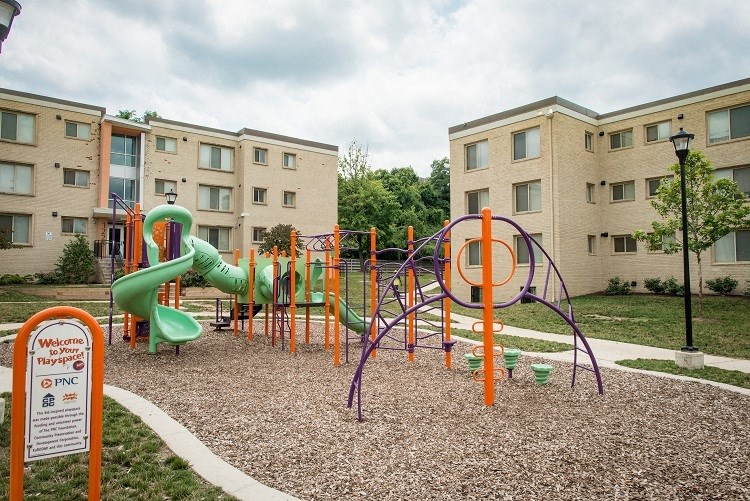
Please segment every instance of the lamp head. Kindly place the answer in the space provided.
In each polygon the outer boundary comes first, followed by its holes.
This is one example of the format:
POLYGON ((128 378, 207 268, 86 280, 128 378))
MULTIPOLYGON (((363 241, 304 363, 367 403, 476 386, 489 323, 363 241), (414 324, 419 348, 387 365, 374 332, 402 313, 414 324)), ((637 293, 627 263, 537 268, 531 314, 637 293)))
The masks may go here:
POLYGON ((166 201, 167 199, 167 204, 172 205, 174 205, 177 197, 177 193, 176 193, 172 190, 169 191, 171 192, 165 193, 166 201))

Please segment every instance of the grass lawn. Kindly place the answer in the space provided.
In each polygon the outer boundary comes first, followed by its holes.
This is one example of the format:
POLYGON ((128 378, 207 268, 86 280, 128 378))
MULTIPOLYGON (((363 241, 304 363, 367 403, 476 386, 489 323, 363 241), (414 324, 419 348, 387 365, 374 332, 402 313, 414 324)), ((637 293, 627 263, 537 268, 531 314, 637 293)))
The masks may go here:
MULTIPOLYGON (((537 339, 499 334, 494 334, 494 342, 502 345, 507 348, 517 348, 524 352, 559 352, 573 350, 573 344, 561 343, 537 339)), ((451 334, 474 340, 483 341, 483 335, 469 330, 452 328, 451 334)))
MULTIPOLYGON (((586 295, 573 298, 572 302, 577 323, 586 337, 612 340, 677 350, 685 344, 684 323, 684 298, 645 294, 635 294, 627 296, 586 295)), ((750 298, 738 296, 706 296, 704 300, 703 317, 697 318, 697 298, 693 298, 693 334, 694 344, 705 353, 738 358, 750 359, 750 298)), ((567 334, 571 330, 556 314, 541 304, 516 304, 495 313, 508 325, 548 332, 567 334)), ((479 318, 482 310, 472 310, 453 305, 454 312, 479 318)))
POLYGON ((706 366, 702 369, 698 370, 691 370, 679 367, 673 361, 653 359, 639 359, 635 360, 622 360, 615 362, 619 365, 632 368, 654 371, 686 376, 719 382, 750 389, 750 374, 739 371, 726 370, 718 368, 706 366))
MULTIPOLYGON (((173 499, 190 500, 221 499, 232 500, 236 499, 217 487, 209 485, 191 470, 188 463, 172 453, 158 436, 137 417, 109 397, 104 398, 101 499, 173 499)), ((88 453, 81 453, 27 463, 24 476, 24 497, 44 499, 86 499, 88 488, 88 453)), ((7 499, 9 488, 10 417, 10 393, 5 393, 1 396, 6 399, 6 418, 0 430, 0 455, 4 458, 0 463, 0 499, 7 499)))

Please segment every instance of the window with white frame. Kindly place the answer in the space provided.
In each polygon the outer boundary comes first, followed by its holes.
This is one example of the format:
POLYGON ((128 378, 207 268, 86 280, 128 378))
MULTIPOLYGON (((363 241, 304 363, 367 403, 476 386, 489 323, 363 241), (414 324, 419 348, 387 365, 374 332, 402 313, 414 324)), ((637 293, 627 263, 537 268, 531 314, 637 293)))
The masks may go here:
POLYGON ((610 149, 613 150, 633 146, 633 134, 632 129, 612 133, 609 135, 610 141, 610 149))
POLYGON ((0 163, 0 192, 14 194, 32 194, 33 186, 33 167, 26 165, 10 164, 0 163))
POLYGON ((593 133, 589 132, 585 132, 585 136, 584 140, 585 150, 591 152, 593 152, 593 133))
POLYGON ((540 156, 540 127, 536 127, 531 129, 513 134, 513 160, 518 160, 530 158, 535 158, 540 156))
POLYGON ((232 160, 233 148, 223 147, 207 144, 200 144, 199 157, 199 167, 204 168, 226 171, 232 171, 232 160))
POLYGON ((745 105, 739 107, 711 112, 707 114, 709 144, 731 140, 750 136, 750 105, 745 105))
POLYGON ((714 171, 714 178, 716 179, 725 178, 733 180, 737 185, 739 190, 744 194, 746 198, 750 198, 750 167, 746 166, 737 168, 719 169, 714 171))
POLYGON ((467 145, 466 148, 466 171, 486 168, 488 167, 488 141, 484 140, 476 143, 467 145))
POLYGON ((671 181, 673 178, 672 175, 654 178, 650 178, 646 179, 647 197, 650 198, 657 196, 659 187, 660 187, 663 181, 671 181))
POLYGON ((157 136, 156 139, 156 151, 171 153, 176 153, 176 149, 177 141, 173 138, 157 136))
POLYGON ((87 232, 87 218, 65 217, 61 217, 62 229, 62 233, 69 234, 80 234, 85 235, 87 232))
POLYGON ((290 169, 296 169, 296 155, 294 154, 288 153, 284 153, 283 156, 283 168, 290 169))
POLYGON ((714 261, 718 263, 745 262, 750 262, 750 229, 743 229, 728 233, 714 244, 714 261))
POLYGON ((595 185, 592 183, 586 183, 586 201, 589 203, 596 203, 595 192, 595 185))
POLYGON ((646 126, 646 143, 661 141, 669 139, 671 135, 671 120, 663 122, 646 126))
MULTIPOLYGON (((530 256, 529 249, 524 238, 520 235, 516 235, 514 238, 516 257, 517 264, 530 264, 530 256)), ((529 236, 533 239, 532 244, 535 264, 539 264, 543 262, 543 254, 541 248, 543 245, 543 238, 542 234, 530 234, 529 236)))
POLYGON ((164 194, 172 192, 176 192, 176 182, 174 181, 165 180, 159 179, 155 179, 155 194, 164 194))
POLYGON ((534 181, 532 182, 518 184, 514 186, 514 208, 516 213, 541 211, 541 181, 534 181))
POLYGON ((637 253, 637 241, 633 239, 631 235, 620 235, 612 237, 613 243, 614 253, 637 253))
POLYGON ((63 184, 66 186, 89 187, 90 174, 89 171, 80 170, 72 169, 63 169, 63 184))
POLYGON ((12 244, 27 245, 31 243, 30 239, 31 219, 31 215, 17 214, 0 214, 0 231, 5 239, 9 240, 12 244))
POLYGON ((70 121, 65 121, 65 136, 71 138, 75 138, 85 140, 89 140, 91 135, 91 126, 90 124, 74 122, 70 121))
POLYGON ((597 248, 596 243, 596 236, 594 235, 588 235, 587 238, 588 255, 595 255, 596 253, 597 248))
POLYGON ((210 186, 199 185, 199 192, 198 209, 205 210, 230 211, 231 206, 231 188, 210 186))
POLYGON ((466 193, 467 214, 479 214, 483 208, 489 206, 489 189, 484 189, 482 190, 472 191, 466 193))
POLYGON ((129 167, 139 167, 140 148, 139 147, 140 141, 138 136, 134 136, 122 134, 113 133, 111 137, 110 163, 114 165, 129 167))
POLYGON ((198 237, 207 242, 220 251, 224 252, 228 252, 231 250, 230 243, 230 233, 231 229, 226 227, 220 227, 198 226, 198 237))
POLYGON ((252 242, 255 243, 260 243, 264 241, 265 233, 267 229, 264 227, 252 227, 252 242))
POLYGON ((629 182, 617 183, 611 185, 612 200, 613 202, 620 201, 630 201, 635 200, 635 181, 627 181, 629 182))
POLYGON ((254 163, 265 164, 263 165, 267 164, 267 150, 262 148, 254 148, 254 163))
POLYGON ((267 189, 254 187, 253 190, 253 204, 266 204, 267 194, 267 189))
POLYGON ((0 111, 0 139, 22 143, 33 144, 35 141, 35 116, 30 114, 18 113, 7 111, 0 111))
POLYGON ((475 241, 467 244, 467 251, 466 262, 467 266, 481 266, 482 262, 481 241, 475 241))
POLYGON ((296 205, 296 193, 292 191, 284 191, 283 194, 283 206, 286 207, 295 207, 296 205))
MULTIPOLYGON (((118 177, 110 177, 109 182, 109 189, 108 193, 114 193, 120 197, 129 207, 134 208, 138 195, 138 180, 118 177)), ((114 208, 114 201, 111 197, 109 200, 109 207, 114 208)))

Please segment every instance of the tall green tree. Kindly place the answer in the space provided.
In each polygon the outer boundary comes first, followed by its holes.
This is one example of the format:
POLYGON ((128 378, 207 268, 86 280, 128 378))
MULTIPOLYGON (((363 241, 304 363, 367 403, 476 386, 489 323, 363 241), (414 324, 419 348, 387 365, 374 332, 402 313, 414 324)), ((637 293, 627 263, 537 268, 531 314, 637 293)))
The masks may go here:
MULTIPOLYGON (((735 182, 727 178, 714 179, 712 165, 700 151, 690 151, 685 161, 685 173, 688 227, 688 250, 696 256, 698 267, 699 301, 699 314, 702 314, 703 283, 702 264, 702 254, 721 238, 737 228, 750 224, 750 206, 745 201, 745 196, 738 188, 735 182)), ((668 167, 674 175, 672 180, 664 179, 658 189, 656 197, 651 203, 663 220, 653 221, 651 233, 639 229, 633 235, 634 239, 645 242, 650 250, 662 249, 667 255, 679 252, 682 248, 682 240, 674 237, 681 228, 681 200, 680 167, 678 163, 668 167)))

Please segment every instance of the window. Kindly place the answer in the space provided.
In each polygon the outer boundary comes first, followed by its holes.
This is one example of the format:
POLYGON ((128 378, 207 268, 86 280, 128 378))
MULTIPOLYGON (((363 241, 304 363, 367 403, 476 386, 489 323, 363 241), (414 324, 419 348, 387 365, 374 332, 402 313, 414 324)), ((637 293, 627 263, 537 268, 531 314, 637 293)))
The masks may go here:
POLYGON ((231 188, 227 188, 207 186, 199 185, 199 194, 198 209, 205 210, 209 210, 230 211, 231 188))
POLYGON ((296 193, 291 191, 284 191, 283 194, 283 206, 286 207, 295 207, 296 205, 296 193))
MULTIPOLYGON (((649 252, 662 252, 665 248, 669 249, 678 243, 674 234, 670 236, 663 236, 660 242, 655 246, 648 249, 649 252)), ((649 237, 653 235, 653 233, 649 233, 649 237)))
POLYGON ((596 236, 594 235, 589 235, 587 236, 588 244, 588 254, 591 255, 595 255, 596 253, 596 236))
POLYGON ((232 171, 232 148, 222 147, 202 144, 200 145, 199 160, 199 167, 227 171, 232 171))
POLYGON ((714 259, 716 263, 727 262, 746 262, 750 261, 750 228, 729 233, 717 241, 714 245, 714 259))
POLYGON ((585 132, 585 138, 584 142, 586 151, 593 152, 593 133, 589 132, 585 132))
POLYGON ((30 235, 31 217, 30 215, 8 214, 0 214, 0 232, 14 244, 30 244, 30 235))
POLYGON ((253 227, 252 230, 252 242, 257 243, 263 242, 266 230, 266 228, 264 227, 253 227))
POLYGON ((613 236, 614 250, 615 253, 633 253, 637 252, 637 244, 636 240, 629 235, 623 235, 619 236, 613 236))
MULTIPOLYGON (((524 239, 521 235, 517 235, 514 239, 515 240, 516 260, 517 264, 530 264, 530 256, 528 247, 524 239)), ((530 234, 529 236, 535 240, 532 244, 534 255, 535 264, 539 264, 543 262, 543 254, 540 247, 543 245, 543 239, 542 234, 530 234)))
POLYGON ((20 143, 34 143, 35 139, 35 116, 30 114, 16 113, 2 111, 0 114, 0 139, 19 142, 20 143))
POLYGON ((218 251, 229 252, 230 250, 230 228, 216 227, 198 226, 198 237, 214 246, 218 251))
POLYGON ((650 198, 654 197, 658 194, 658 189, 661 185, 662 181, 671 181, 673 178, 672 174, 668 176, 661 177, 655 178, 651 178, 646 180, 647 186, 647 197, 650 198))
POLYGON ((515 208, 515 213, 541 211, 541 181, 528 182, 530 183, 519 184, 514 186, 515 208))
POLYGON ((635 199, 635 193, 634 191, 635 185, 634 181, 628 181, 630 182, 619 183, 611 185, 612 193, 612 201, 631 201, 635 199))
POLYGON ((296 154, 284 153, 283 156, 283 167, 289 169, 296 169, 296 154))
POLYGON ((473 170, 487 168, 488 166, 488 141, 487 140, 472 144, 466 146, 466 170, 473 170))
POLYGON ((26 165, 4 164, 0 163, 0 192, 4 193, 21 194, 32 194, 33 180, 33 167, 26 165))
POLYGON ((468 244, 467 249, 467 255, 466 262, 467 266, 481 266, 482 262, 481 247, 481 241, 475 241, 468 244))
POLYGON ((529 158, 540 157, 540 128, 536 127, 525 131, 513 134, 513 160, 519 160, 529 158))
POLYGON ((171 192, 176 192, 176 182, 172 181, 156 179, 155 182, 155 194, 163 194, 171 192))
POLYGON ((254 148, 254 162, 256 163, 263 164, 267 164, 267 151, 266 149, 258 148, 254 148))
POLYGON ((610 150, 618 149, 633 146, 632 129, 626 131, 622 131, 610 134, 610 150))
POLYGON ((80 234, 85 235, 87 232, 87 218, 61 217, 62 227, 62 233, 73 234, 80 234))
POLYGON ((487 188, 483 190, 474 191, 466 193, 467 199, 467 214, 479 214, 482 208, 489 206, 489 193, 487 188))
POLYGON ((139 141, 137 136, 129 136, 122 134, 112 134, 111 143, 110 164, 119 165, 130 167, 137 167, 139 164, 139 141))
POLYGON ((475 303, 481 303, 483 300, 483 290, 481 286, 471 286, 470 291, 470 302, 475 303))
POLYGON ((750 136, 750 105, 746 105, 740 107, 712 112, 707 114, 708 128, 709 144, 750 136))
POLYGON ((264 188, 257 188, 253 187, 253 203, 258 204, 266 204, 266 198, 267 190, 264 188))
POLYGON ((732 179, 737 184, 740 191, 743 192, 746 198, 750 198, 750 167, 742 167, 740 168, 714 170, 714 175, 715 179, 724 178, 732 179))
POLYGON ((592 183, 586 183, 586 201, 589 203, 596 203, 595 200, 595 185, 592 183))
POLYGON ((90 174, 89 171, 78 170, 70 169, 63 169, 63 178, 64 176, 63 184, 68 186, 89 187, 89 178, 90 174))
POLYGON ((176 153, 176 143, 177 145, 176 139, 172 138, 162 137, 156 136, 156 150, 158 151, 172 153, 176 153))
MULTIPOLYGON (((110 177, 109 184, 109 193, 114 193, 120 197, 129 207, 134 208, 134 205, 137 200, 138 192, 138 183, 136 179, 132 179, 116 177, 110 177)), ((109 202, 109 208, 114 208, 114 201, 110 197, 109 202)))
POLYGON ((65 133, 66 137, 76 138, 86 140, 90 139, 91 128, 90 124, 79 123, 75 122, 65 121, 65 133))
POLYGON ((670 137, 671 133, 671 121, 668 121, 646 126, 646 143, 659 141, 666 140, 670 137))

